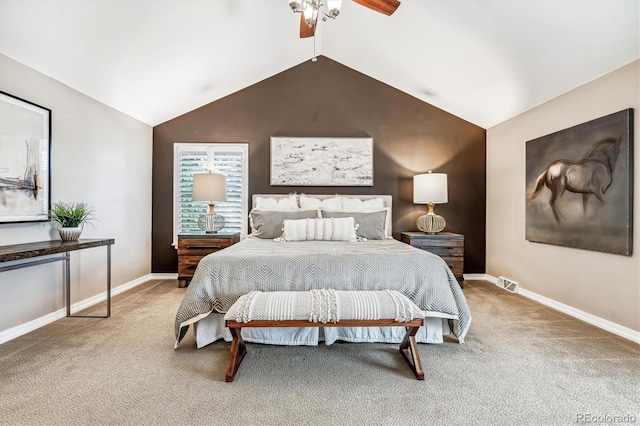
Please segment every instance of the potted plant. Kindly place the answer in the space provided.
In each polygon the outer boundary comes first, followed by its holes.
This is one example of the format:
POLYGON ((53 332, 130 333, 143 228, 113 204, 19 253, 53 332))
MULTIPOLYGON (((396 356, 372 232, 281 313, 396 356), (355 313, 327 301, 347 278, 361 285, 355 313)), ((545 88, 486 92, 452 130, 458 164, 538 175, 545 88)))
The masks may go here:
POLYGON ((71 202, 67 203, 61 202, 56 202, 51 207, 49 214, 50 220, 58 223, 58 229, 60 236, 63 241, 73 241, 79 239, 85 223, 90 223, 94 218, 93 214, 94 208, 88 204, 83 202, 71 202))

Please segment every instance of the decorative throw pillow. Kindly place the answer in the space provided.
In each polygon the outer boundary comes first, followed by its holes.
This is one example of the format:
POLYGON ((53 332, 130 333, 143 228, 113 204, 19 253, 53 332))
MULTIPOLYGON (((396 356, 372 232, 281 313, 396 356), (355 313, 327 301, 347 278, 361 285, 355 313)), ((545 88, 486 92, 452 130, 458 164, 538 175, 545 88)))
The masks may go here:
POLYGON ((346 217, 342 218, 311 219, 289 220, 284 220, 282 239, 286 241, 357 241, 356 228, 355 222, 353 217, 346 217))
POLYGON ((257 196, 255 208, 262 210, 298 210, 299 208, 296 195, 294 192, 286 197, 279 198, 275 197, 267 197, 257 196))
POLYGON ((353 217, 358 227, 356 232, 358 237, 367 239, 368 240, 381 240, 386 238, 387 234, 386 230, 387 216, 388 209, 384 209, 376 212, 353 212, 337 211, 321 210, 321 218, 332 218, 353 217))
POLYGON ((313 209, 322 208, 334 210, 342 210, 342 197, 338 196, 321 200, 317 198, 309 197, 304 194, 300 194, 300 207, 303 209, 313 209))
POLYGON ((298 210, 294 211, 278 210, 263 210, 253 209, 249 214, 252 225, 252 231, 251 236, 264 239, 272 239, 281 236, 283 223, 287 219, 294 219, 317 218, 318 214, 317 210, 298 210))
POLYGON ((385 208, 384 201, 382 198, 375 198, 364 200, 364 201, 358 198, 348 197, 344 197, 341 210, 354 212, 377 211, 381 210, 385 208))

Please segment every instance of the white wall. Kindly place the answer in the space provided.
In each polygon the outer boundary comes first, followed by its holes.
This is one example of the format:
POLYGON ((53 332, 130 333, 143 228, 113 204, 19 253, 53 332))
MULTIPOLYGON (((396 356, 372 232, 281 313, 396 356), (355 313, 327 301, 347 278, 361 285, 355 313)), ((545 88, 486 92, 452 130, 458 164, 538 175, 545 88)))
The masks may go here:
POLYGON ((522 287, 537 294, 630 329, 640 331, 640 208, 640 151, 639 144, 640 110, 640 61, 636 61, 492 128, 487 131, 487 274, 497 277, 502 275, 519 282, 522 287), (627 108, 634 108, 635 133, 634 221, 636 230, 631 257, 525 241, 525 141, 568 128, 627 108))
MULTIPOLYGON (((52 110, 51 201, 84 201, 94 206, 97 219, 94 228, 86 225, 81 238, 116 238, 112 248, 112 286, 117 286, 140 278, 150 273, 151 244, 151 195, 152 131, 151 127, 92 99, 3 55, 0 55, 0 90, 52 110)), ((0 273, 0 332, 42 317, 64 308, 63 275, 63 262, 49 264, 0 273)), ((106 247, 71 252, 72 304, 106 291, 106 247)), ((0 224, 0 244, 5 245, 39 241, 59 238, 50 226, 39 223, 0 224)))

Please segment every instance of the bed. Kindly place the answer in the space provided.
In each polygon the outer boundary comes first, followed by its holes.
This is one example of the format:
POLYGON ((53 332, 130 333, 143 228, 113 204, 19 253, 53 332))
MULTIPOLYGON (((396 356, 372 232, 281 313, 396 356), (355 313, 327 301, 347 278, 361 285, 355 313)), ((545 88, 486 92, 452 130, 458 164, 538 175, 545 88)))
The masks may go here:
MULTIPOLYGON (((341 290, 397 290, 411 299, 425 314, 425 325, 416 337, 421 343, 441 343, 445 335, 454 335, 461 344, 471 323, 471 315, 464 295, 451 271, 441 258, 391 238, 391 196, 339 196, 334 195, 254 194, 250 220, 253 231, 247 238, 232 246, 204 257, 199 264, 177 312, 175 322, 176 348, 192 324, 195 332, 197 347, 202 347, 220 339, 231 340, 231 335, 224 325, 223 315, 241 295, 253 291, 298 291, 326 288, 341 290), (342 234, 342 225, 347 236, 334 237, 342 234), (330 225, 331 239, 326 237, 330 225)), ((330 345, 336 341, 399 343, 405 333, 397 327, 363 328, 331 327, 307 327, 303 328, 242 328, 242 338, 249 342, 288 345, 317 345, 321 340, 330 345)))

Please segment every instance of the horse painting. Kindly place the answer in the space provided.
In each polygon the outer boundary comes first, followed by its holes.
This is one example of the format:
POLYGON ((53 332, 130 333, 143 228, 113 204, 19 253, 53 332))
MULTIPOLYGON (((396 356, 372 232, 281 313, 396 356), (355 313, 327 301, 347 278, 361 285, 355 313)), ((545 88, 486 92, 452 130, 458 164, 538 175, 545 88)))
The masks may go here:
POLYGON ((562 159, 551 162, 537 178, 533 192, 529 199, 533 200, 542 192, 545 186, 552 192, 549 202, 556 222, 560 222, 561 218, 556 204, 565 191, 582 194, 583 210, 586 214, 588 198, 593 195, 603 204, 605 204, 604 195, 611 185, 613 172, 619 155, 621 138, 605 138, 594 143, 585 156, 580 161, 573 161, 562 159))
POLYGON ((631 255, 633 243, 633 175, 633 161, 634 109, 628 108, 565 129, 526 141, 525 174, 525 237, 527 241, 627 255, 631 255))

